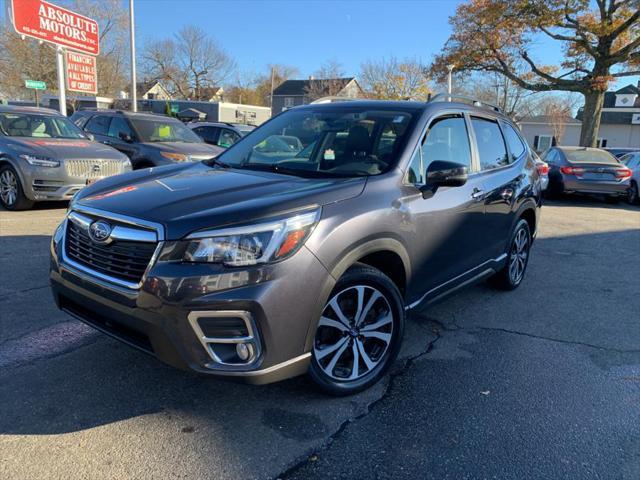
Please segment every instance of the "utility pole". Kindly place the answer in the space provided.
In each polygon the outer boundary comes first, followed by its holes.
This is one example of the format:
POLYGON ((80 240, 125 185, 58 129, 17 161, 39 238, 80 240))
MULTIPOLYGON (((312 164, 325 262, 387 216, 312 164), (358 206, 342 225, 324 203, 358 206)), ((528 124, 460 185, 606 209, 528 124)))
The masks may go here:
POLYGON ((137 113, 136 69, 136 61, 135 38, 134 15, 134 0, 129 0, 130 20, 130 39, 131 61, 131 110, 137 113))
MULTIPOLYGON (((448 74, 448 94, 451 95, 452 93, 452 72, 455 66, 456 65, 450 64, 448 66, 447 64, 448 74)), ((449 98, 449 101, 451 101, 451 98, 449 98)))
POLYGON ((273 109, 273 101, 274 83, 274 79, 275 71, 274 67, 271 67, 271 80, 270 99, 270 107, 272 111, 272 112, 271 113, 273 116, 273 112, 272 107, 273 109))
POLYGON ((58 87, 59 109, 60 112, 63 116, 67 116, 66 101, 65 81, 64 58, 64 51, 63 47, 59 46, 56 49, 57 65, 58 87))

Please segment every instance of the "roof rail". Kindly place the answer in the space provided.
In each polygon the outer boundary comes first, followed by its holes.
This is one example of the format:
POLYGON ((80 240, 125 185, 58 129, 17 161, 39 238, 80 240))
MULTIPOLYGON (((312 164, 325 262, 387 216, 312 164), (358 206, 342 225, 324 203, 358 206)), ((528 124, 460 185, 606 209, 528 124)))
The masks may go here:
POLYGON ((427 102, 452 102, 454 101, 462 103, 467 103, 473 106, 480 107, 485 107, 500 113, 503 113, 502 109, 496 105, 467 96, 455 94, 441 93, 430 98, 427 102))

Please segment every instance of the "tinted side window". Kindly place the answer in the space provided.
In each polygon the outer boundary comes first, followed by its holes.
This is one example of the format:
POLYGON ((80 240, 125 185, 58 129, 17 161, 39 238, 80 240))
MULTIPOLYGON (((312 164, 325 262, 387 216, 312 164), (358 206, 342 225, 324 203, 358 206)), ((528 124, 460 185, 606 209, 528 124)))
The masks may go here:
POLYGON ((437 160, 455 162, 464 165, 470 169, 471 167, 471 153, 468 134, 465 121, 462 116, 453 116, 451 117, 444 117, 436 119, 431 125, 422 146, 424 169, 427 169, 430 163, 437 160))
POLYGON ((200 136, 205 142, 217 144, 218 134, 219 129, 214 127, 202 126, 203 127, 198 127, 193 130, 196 134, 200 136))
POLYGON ((92 133, 100 135, 106 135, 108 134, 111 117, 107 116, 98 116, 93 117, 88 121, 86 126, 86 130, 92 133))
POLYGON ((128 123, 124 118, 120 117, 113 117, 109 129, 108 136, 116 138, 121 139, 120 135, 121 133, 127 135, 131 138, 135 137, 128 123))
POLYGON ((488 170, 498 168, 509 164, 509 161, 504 140, 498 124, 496 121, 476 117, 472 117, 471 122, 475 133, 480 161, 481 170, 488 170))
POLYGON ((511 125, 503 122, 504 129, 503 130, 510 150, 511 156, 513 161, 517 160, 525 151, 525 146, 521 138, 511 125))

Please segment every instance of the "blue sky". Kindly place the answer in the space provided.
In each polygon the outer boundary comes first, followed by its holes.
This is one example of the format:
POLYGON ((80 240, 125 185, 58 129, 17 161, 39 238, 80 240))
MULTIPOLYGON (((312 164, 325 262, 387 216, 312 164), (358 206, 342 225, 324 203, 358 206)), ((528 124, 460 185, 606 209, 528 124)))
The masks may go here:
MULTIPOLYGON (((362 61, 393 55, 400 57, 416 57, 428 63, 440 50, 450 33, 448 19, 460 2, 455 0, 371 1, 358 0, 344 1, 335 0, 317 1, 272 1, 166 0, 135 0, 138 43, 167 36, 187 24, 197 25, 209 31, 236 61, 242 73, 263 72, 267 63, 281 63, 298 67, 302 77, 310 76, 325 60, 334 59, 343 64, 346 75, 357 75, 362 61)), ((558 62, 562 55, 556 41, 541 40, 532 54, 540 63, 550 64, 558 62)), ((627 77, 620 84, 637 83, 640 77, 627 77)))

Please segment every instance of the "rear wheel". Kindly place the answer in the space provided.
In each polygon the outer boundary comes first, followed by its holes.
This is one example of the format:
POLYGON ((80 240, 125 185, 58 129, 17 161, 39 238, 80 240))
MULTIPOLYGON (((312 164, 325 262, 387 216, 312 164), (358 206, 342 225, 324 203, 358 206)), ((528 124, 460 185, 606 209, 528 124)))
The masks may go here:
POLYGON ((627 202, 632 205, 634 205, 640 203, 640 199, 639 194, 638 185, 636 181, 632 181, 629 190, 628 188, 627 202))
POLYGON ((347 395, 356 393, 365 389, 379 381, 396 358, 401 344, 404 326, 404 305, 401 295, 396 286, 388 277, 378 270, 364 265, 358 265, 348 270, 340 279, 333 290, 318 322, 312 353, 312 360, 309 372, 311 379, 325 392, 335 395, 347 395))
POLYGON ((5 209, 12 210, 22 210, 31 208, 33 206, 34 202, 28 199, 24 194, 18 175, 12 166, 5 164, 0 169, 0 202, 5 209))
POLYGON ((489 281, 496 287, 505 290, 513 290, 519 286, 523 279, 528 265, 531 243, 531 235, 529 226, 526 220, 520 219, 517 224, 512 237, 507 255, 507 261, 504 267, 493 276, 489 281))

